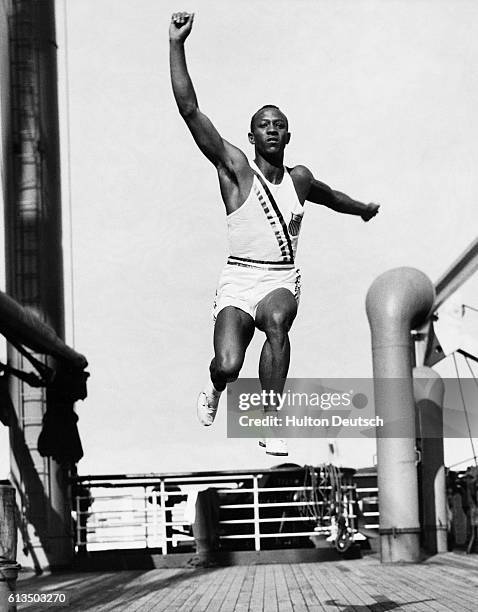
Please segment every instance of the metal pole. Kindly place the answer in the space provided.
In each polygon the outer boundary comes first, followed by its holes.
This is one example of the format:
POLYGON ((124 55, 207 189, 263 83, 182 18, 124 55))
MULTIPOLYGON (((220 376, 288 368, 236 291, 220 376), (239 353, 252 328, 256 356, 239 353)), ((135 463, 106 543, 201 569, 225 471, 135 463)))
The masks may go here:
POLYGON ((414 268, 397 268, 384 273, 376 279, 369 289, 366 300, 367 315, 371 326, 375 401, 375 411, 385 422, 384 428, 377 428, 377 463, 379 498, 381 562, 417 562, 420 556, 419 531, 420 533, 415 440, 415 405, 413 396, 411 330, 425 321, 431 310, 435 295, 433 285, 426 275, 414 268))
MULTIPOLYGON (((81 507, 80 503, 81 503, 80 497, 81 493, 77 493, 76 500, 75 499, 76 505, 76 543, 78 552, 86 552, 86 540, 83 544, 82 531, 82 524, 83 526, 81 511, 81 507)), ((85 541, 86 539, 86 529, 85 531, 85 541)))
POLYGON ((460 286, 478 270, 478 238, 476 238, 465 250, 442 276, 438 280, 435 285, 436 293, 436 297, 434 306, 434 310, 438 309, 448 297, 455 293, 460 286))
POLYGON ((148 520, 148 502, 147 489, 147 485, 144 485, 143 490, 144 513, 144 518, 145 540, 145 548, 148 549, 149 547, 148 520))
POLYGON ((161 538, 162 542, 161 546, 163 555, 166 555, 168 551, 167 532, 166 521, 167 523, 166 506, 166 491, 164 479, 160 479, 160 499, 161 521, 161 538))
POLYGON ((254 529, 254 533, 255 551, 261 551, 260 532, 260 527, 259 516, 260 518, 259 509, 259 501, 258 480, 258 476, 254 474, 253 479, 253 493, 254 529))
POLYGON ((445 387, 440 375, 431 368, 423 366, 413 370, 415 396, 417 416, 417 435, 421 452, 421 460, 419 468, 421 518, 422 528, 422 540, 425 550, 431 554, 447 552, 447 510, 443 439, 443 402, 445 387))

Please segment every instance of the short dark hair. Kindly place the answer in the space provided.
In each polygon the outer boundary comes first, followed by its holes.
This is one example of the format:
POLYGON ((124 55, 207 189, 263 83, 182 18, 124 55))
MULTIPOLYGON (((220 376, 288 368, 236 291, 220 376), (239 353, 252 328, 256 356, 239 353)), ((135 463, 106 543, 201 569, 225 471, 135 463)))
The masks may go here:
POLYGON ((255 112, 251 118, 250 127, 250 131, 253 132, 253 127, 256 116, 260 113, 265 109, 272 108, 277 110, 283 115, 286 120, 287 125, 288 127, 288 121, 286 116, 281 110, 278 106, 271 104, 266 104, 260 108, 255 112))

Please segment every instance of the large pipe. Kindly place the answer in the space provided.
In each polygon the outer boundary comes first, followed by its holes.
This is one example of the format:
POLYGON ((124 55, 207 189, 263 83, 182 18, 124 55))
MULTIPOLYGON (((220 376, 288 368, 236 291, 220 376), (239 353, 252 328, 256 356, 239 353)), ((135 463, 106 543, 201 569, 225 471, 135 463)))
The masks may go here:
POLYGON ((0 332, 10 341, 27 346, 36 352, 48 354, 56 358, 65 360, 76 368, 83 369, 87 366, 86 358, 69 347, 61 340, 53 329, 39 318, 35 313, 21 305, 8 295, 0 291, 0 332))
POLYGON ((421 456, 419 467, 420 501, 420 511, 422 527, 422 541, 424 549, 431 554, 447 552, 447 517, 446 484, 444 461, 443 434, 443 403, 445 388, 444 383, 439 374, 429 367, 422 366, 413 369, 414 387, 417 415, 417 435, 421 456))
POLYGON ((411 330, 425 321, 433 306, 435 295, 433 285, 428 277, 417 269, 403 267, 391 270, 378 277, 367 292, 366 306, 372 337, 375 406, 376 414, 384 420, 385 426, 377 431, 377 465, 379 494, 381 562, 416 562, 420 559, 418 485, 416 465, 415 430, 415 408, 412 378, 412 361, 411 330))

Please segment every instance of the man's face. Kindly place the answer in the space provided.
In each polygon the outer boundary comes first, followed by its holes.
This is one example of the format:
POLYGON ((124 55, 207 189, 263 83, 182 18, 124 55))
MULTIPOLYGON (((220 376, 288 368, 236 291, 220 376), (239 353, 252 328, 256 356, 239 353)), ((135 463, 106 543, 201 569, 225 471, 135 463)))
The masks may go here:
POLYGON ((290 134, 288 131, 288 125, 287 118, 279 109, 271 108, 262 109, 254 119, 253 126, 253 130, 249 135, 249 141, 255 145, 256 150, 260 153, 271 154, 283 152, 290 139, 290 134))

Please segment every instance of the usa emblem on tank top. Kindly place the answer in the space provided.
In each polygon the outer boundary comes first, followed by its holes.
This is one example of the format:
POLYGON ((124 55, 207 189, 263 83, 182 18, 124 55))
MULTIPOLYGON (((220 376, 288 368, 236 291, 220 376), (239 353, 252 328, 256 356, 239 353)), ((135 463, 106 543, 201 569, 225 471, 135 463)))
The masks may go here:
POLYGON ((288 230, 291 236, 296 236, 299 234, 301 222, 302 222, 303 214, 296 214, 292 213, 291 219, 288 226, 288 230))

